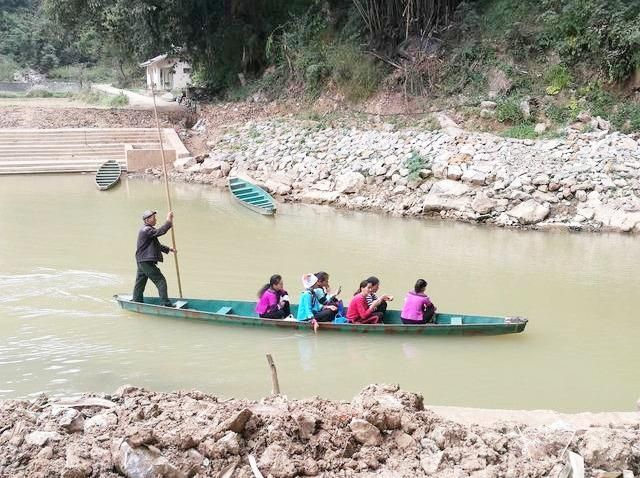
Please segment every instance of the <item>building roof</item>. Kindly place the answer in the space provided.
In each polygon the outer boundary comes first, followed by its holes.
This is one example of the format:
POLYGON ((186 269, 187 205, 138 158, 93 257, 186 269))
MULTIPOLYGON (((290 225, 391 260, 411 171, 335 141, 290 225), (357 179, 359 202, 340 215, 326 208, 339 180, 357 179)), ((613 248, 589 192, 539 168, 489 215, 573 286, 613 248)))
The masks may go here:
POLYGON ((140 67, 146 67, 153 64, 161 61, 166 59, 168 56, 167 54, 163 54, 155 57, 144 62, 139 64, 140 67))

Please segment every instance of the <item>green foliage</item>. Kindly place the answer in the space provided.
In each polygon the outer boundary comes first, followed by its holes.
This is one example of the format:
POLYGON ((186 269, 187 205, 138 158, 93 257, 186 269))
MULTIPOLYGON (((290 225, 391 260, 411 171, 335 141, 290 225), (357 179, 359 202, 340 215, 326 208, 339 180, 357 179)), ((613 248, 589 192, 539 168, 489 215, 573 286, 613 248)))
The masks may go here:
POLYGON ((479 43, 463 45, 452 52, 442 71, 443 83, 442 85, 445 93, 450 94, 459 93, 468 88, 472 92, 481 92, 486 88, 487 82, 486 72, 489 66, 494 64, 496 60, 495 50, 490 46, 479 43))
POLYGON ((524 121, 524 117, 520 107, 520 100, 516 97, 505 97, 497 100, 496 113, 496 119, 500 122, 506 122, 514 124, 520 123, 524 121))
POLYGON ((640 132, 640 102, 629 101, 618 105, 610 117, 612 123, 614 127, 626 133, 635 133, 640 132))
POLYGON ((75 96, 77 99, 85 103, 110 107, 119 107, 126 106, 129 102, 128 97, 121 93, 115 96, 109 95, 92 90, 83 90, 75 96))
POLYGON ((547 106, 544 111, 546 117, 552 121, 558 124, 565 124, 571 119, 575 118, 575 115, 569 107, 557 105, 552 103, 547 106))
POLYGON ((573 64, 580 62, 596 65, 609 80, 618 81, 627 78, 640 64, 640 2, 633 0, 543 0, 542 5, 544 13, 541 17, 547 35, 566 63, 573 64))
POLYGON ((523 25, 521 21, 527 17, 531 9, 533 1, 529 0, 522 0, 518 1, 508 0, 479 0, 478 6, 482 28, 493 36, 500 38, 514 30, 522 29, 523 25))
POLYGON ((12 59, 2 55, 0 55, 0 81, 12 81, 14 73, 19 70, 19 65, 12 59))
POLYGON ((331 48, 328 52, 328 62, 332 70, 332 79, 348 100, 355 102, 361 101, 368 98, 376 92, 384 74, 382 68, 370 57, 361 52, 355 45, 349 44, 341 44, 331 48))
POLYGON ((331 72, 331 70, 327 56, 327 45, 323 38, 329 34, 327 20, 319 13, 311 11, 304 15, 296 18, 282 26, 281 33, 276 37, 272 37, 269 46, 267 59, 278 65, 287 68, 288 74, 291 79, 303 85, 306 93, 316 95, 331 72))
POLYGON ((578 90, 579 97, 584 99, 587 108, 593 116, 600 116, 607 119, 611 113, 613 108, 617 101, 612 94, 602 88, 602 84, 597 82, 592 82, 578 90))
POLYGON ((570 72, 564 65, 555 65, 549 69, 545 75, 545 80, 548 85, 545 90, 548 95, 556 95, 571 84, 573 80, 570 72))
POLYGON ((48 72, 47 76, 52 79, 67 81, 79 81, 82 85, 86 82, 92 83, 97 82, 112 82, 118 79, 117 74, 113 67, 105 64, 100 64, 92 66, 88 66, 84 64, 74 64, 57 67, 48 72))
POLYGON ((95 56, 95 50, 99 48, 100 42, 98 38, 89 34, 91 27, 85 28, 82 36, 57 27, 45 13, 42 9, 40 1, 16 0, 12 8, 0 10, 0 54, 10 57, 21 67, 29 67, 45 73, 62 64, 91 61, 95 56))
POLYGON ((47 90, 41 89, 32 89, 25 93, 24 92, 8 93, 0 93, 0 98, 71 98, 75 96, 75 94, 71 92, 52 92, 47 90))
POLYGON ((408 179, 411 180, 416 180, 420 178, 419 174, 421 170, 430 167, 431 163, 429 159, 424 157, 420 155, 417 151, 413 150, 410 157, 405 160, 405 167, 409 170, 408 179))
POLYGON ((533 139, 537 137, 535 130, 535 126, 531 123, 520 123, 502 132, 502 136, 507 137, 521 139, 533 139))
POLYGON ((108 106, 115 107, 121 107, 125 106, 129 104, 129 98, 125 95, 123 93, 119 93, 119 94, 115 96, 111 96, 107 102, 108 106))

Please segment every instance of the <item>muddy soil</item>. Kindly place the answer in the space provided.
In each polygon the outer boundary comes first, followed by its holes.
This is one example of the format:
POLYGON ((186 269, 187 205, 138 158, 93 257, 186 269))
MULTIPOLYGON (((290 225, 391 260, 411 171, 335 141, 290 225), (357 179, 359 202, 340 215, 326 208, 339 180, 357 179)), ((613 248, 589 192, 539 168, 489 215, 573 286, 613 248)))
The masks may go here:
POLYGON ((223 399, 197 391, 158 393, 124 385, 112 395, 88 396, 71 401, 49 400, 45 395, 34 401, 11 400, 0 403, 0 477, 146 477, 254 477, 250 461, 263 476, 277 478, 304 476, 337 477, 534 477, 557 477, 563 467, 565 449, 578 454, 584 459, 585 476, 614 477, 626 470, 625 477, 640 473, 640 431, 637 424, 621 424, 573 429, 569 426, 538 427, 506 422, 484 427, 448 421, 424 405, 422 396, 387 385, 370 385, 348 403, 320 399, 290 400, 280 395, 257 401, 223 399))

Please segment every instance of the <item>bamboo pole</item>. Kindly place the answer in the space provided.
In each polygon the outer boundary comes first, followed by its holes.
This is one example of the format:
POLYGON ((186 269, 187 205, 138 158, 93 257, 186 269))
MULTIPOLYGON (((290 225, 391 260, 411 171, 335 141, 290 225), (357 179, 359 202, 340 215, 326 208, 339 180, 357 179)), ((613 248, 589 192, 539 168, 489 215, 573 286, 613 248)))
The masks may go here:
POLYGON ((276 395, 280 395, 280 388, 277 374, 277 370, 271 354, 266 354, 267 361, 269 365, 271 372, 272 386, 273 384, 272 394, 276 395))
MULTIPOLYGON (((154 113, 161 153, 164 180, 167 203, 169 211, 173 211, 168 183, 168 179, 162 135, 161 133, 156 105, 155 92, 152 84, 151 90, 153 101, 154 113)), ((171 230, 172 246, 173 244, 176 271, 179 294, 179 296, 182 300, 183 297, 179 267, 175 235, 175 228, 172 224, 171 230)))

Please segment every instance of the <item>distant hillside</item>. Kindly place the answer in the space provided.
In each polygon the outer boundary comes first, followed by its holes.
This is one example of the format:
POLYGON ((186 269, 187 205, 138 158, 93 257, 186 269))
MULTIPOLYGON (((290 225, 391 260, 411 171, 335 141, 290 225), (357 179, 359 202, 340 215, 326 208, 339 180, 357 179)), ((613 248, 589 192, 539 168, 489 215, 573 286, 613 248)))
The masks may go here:
POLYGON ((0 77, 20 66, 28 66, 56 77, 90 80, 108 78, 126 84, 141 78, 137 62, 152 55, 173 50, 193 61, 195 82, 212 94, 234 100, 256 95, 269 98, 298 96, 312 99, 327 91, 355 104, 381 92, 400 93, 407 98, 423 98, 432 106, 453 110, 466 118, 473 118, 477 128, 505 130, 505 134, 518 137, 534 137, 536 124, 545 123, 548 135, 575 121, 581 111, 611 122, 615 128, 628 132, 640 131, 640 3, 636 0, 251 0, 217 0, 209 2, 162 0, 151 5, 147 0, 110 0, 103 2, 79 2, 75 0, 10 0, 0 15, 0 77))

